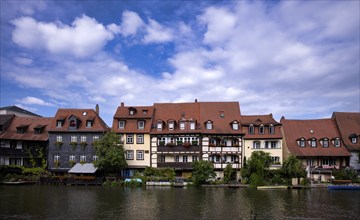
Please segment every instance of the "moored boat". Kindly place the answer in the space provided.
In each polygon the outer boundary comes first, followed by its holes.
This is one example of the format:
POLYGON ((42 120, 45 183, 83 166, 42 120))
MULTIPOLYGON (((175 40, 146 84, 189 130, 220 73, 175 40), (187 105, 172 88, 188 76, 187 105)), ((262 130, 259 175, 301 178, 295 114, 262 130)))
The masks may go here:
POLYGON ((329 185, 328 188, 330 190, 360 190, 360 185, 329 185))

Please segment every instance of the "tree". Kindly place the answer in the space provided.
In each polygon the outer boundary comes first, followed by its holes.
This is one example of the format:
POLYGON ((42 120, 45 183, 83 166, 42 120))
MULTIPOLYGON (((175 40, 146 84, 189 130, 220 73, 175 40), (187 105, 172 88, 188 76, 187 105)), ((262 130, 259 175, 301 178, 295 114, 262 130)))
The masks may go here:
POLYGON ((98 160, 94 162, 95 167, 103 171, 107 174, 112 173, 119 173, 123 169, 127 167, 127 163, 125 157, 124 149, 122 143, 122 142, 115 132, 109 132, 103 136, 100 140, 94 143, 95 150, 98 157, 98 160))
POLYGON ((246 166, 241 170, 241 174, 243 178, 249 179, 251 187, 252 186, 256 186, 263 185, 265 180, 266 172, 272 162, 270 154, 266 152, 262 151, 254 151, 251 155, 251 156, 247 161, 246 166))
POLYGON ((193 169, 192 176, 194 184, 194 185, 198 186, 203 184, 210 178, 212 178, 216 176, 214 169, 214 167, 213 162, 200 160, 201 161, 195 161, 193 164, 193 169))
POLYGON ((290 157, 286 159, 283 163, 282 170, 282 172, 285 178, 291 178, 304 177, 306 176, 306 172, 300 160, 293 155, 290 155, 290 157))
POLYGON ((229 183, 231 180, 235 180, 236 178, 236 173, 235 168, 234 170, 231 164, 227 164, 227 165, 224 170, 224 181, 225 183, 229 183))

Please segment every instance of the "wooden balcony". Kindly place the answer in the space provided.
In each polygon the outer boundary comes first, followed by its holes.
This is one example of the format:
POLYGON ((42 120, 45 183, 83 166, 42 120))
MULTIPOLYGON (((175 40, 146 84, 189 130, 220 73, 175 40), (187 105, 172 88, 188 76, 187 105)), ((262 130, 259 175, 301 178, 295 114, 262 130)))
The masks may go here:
POLYGON ((192 169, 192 163, 190 162, 158 162, 157 165, 157 167, 162 168, 166 168, 166 167, 178 169, 192 169))
POLYGON ((177 145, 173 146, 158 146, 157 149, 158 152, 200 152, 200 146, 196 145, 192 145, 188 147, 181 146, 177 145))

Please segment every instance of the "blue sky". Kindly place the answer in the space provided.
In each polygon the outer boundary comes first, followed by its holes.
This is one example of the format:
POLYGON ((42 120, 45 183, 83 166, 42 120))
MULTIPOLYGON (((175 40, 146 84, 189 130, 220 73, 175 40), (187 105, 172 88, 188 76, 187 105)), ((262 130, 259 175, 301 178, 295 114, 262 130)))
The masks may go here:
POLYGON ((16 105, 44 116, 54 116, 57 108, 94 108, 95 104, 100 104, 100 114, 110 127, 117 107, 122 101, 127 105, 151 105, 156 102, 191 102, 197 99, 201 101, 239 101, 242 114, 273 114, 278 121, 283 116, 294 119, 330 117, 333 111, 360 111, 360 30, 359 1, 161 1, 10 1, 2 0, 1 5, 1 57, 0 106, 16 105))

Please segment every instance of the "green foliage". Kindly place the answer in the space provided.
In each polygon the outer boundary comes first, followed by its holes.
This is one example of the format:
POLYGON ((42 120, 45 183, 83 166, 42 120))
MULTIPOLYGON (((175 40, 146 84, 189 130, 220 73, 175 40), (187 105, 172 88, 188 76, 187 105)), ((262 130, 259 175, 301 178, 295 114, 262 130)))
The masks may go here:
POLYGON ((335 180, 352 180, 352 182, 356 182, 357 176, 357 172, 355 170, 346 168, 347 169, 343 169, 337 170, 335 168, 332 172, 332 174, 335 178, 335 180))
POLYGON ((174 169, 170 168, 158 168, 146 167, 144 171, 144 175, 148 181, 174 181, 175 179, 176 174, 174 169))
POLYGON ((224 170, 224 182, 228 184, 231 181, 236 180, 236 173, 235 168, 234 170, 231 164, 227 164, 227 165, 224 170))
POLYGON ((244 180, 249 180, 251 186, 258 186, 263 184, 268 171, 268 169, 272 161, 269 153, 262 151, 254 151, 251 155, 251 156, 247 161, 246 165, 241 171, 242 178, 246 179, 244 180), (252 175, 255 174, 257 175, 252 175))
POLYGON ((193 172, 192 174, 194 185, 198 186, 203 184, 210 178, 214 178, 216 175, 214 171, 214 167, 212 162, 200 160, 198 161, 193 162, 193 172))
POLYGON ((104 171, 106 173, 119 173, 123 169, 127 167, 127 162, 126 162, 124 149, 122 143, 120 139, 115 132, 108 132, 98 141, 94 145, 96 153, 98 156, 98 160, 94 162, 95 167, 96 167, 100 170, 104 171))
POLYGON ((291 156, 285 160, 283 163, 282 170, 281 168, 284 177, 289 179, 290 178, 306 177, 306 172, 300 160, 296 158, 297 157, 293 155, 289 155, 291 156))

